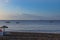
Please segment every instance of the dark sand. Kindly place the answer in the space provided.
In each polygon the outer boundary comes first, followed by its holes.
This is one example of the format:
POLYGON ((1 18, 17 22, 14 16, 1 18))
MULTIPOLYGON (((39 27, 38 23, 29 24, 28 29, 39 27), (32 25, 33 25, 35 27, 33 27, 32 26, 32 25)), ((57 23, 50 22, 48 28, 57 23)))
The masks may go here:
POLYGON ((38 33, 26 32, 9 32, 12 33, 1 37, 0 36, 0 40, 60 40, 60 34, 52 33, 38 33))

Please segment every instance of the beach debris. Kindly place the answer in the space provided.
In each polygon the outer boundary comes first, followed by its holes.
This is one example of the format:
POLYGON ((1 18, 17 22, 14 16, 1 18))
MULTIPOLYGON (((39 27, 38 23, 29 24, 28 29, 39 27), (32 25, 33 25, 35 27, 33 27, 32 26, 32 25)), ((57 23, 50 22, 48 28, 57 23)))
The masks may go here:
POLYGON ((5 28, 9 28, 8 27, 4 25, 5 26, 1 26, 0 28, 3 29, 3 37, 5 34, 5 28))

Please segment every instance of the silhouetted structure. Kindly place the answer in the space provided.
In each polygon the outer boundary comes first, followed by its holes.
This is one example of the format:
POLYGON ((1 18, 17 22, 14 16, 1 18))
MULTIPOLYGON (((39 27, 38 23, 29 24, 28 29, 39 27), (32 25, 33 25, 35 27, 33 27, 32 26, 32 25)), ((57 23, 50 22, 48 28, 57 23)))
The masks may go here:
POLYGON ((3 30, 3 37, 5 34, 5 28, 9 28, 7 26, 3 26, 1 27, 0 28, 4 29, 3 30))

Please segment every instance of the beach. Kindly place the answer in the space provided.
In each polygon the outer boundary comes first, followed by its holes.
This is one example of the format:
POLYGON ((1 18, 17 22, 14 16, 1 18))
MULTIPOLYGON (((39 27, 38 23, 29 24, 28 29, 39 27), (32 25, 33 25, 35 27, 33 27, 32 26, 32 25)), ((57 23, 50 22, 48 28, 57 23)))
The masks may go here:
POLYGON ((5 29, 5 32, 7 32, 4 36, 0 36, 0 40, 60 40, 60 21, 56 20, 52 23, 51 24, 49 20, 42 20, 44 21, 36 20, 28 20, 30 21, 24 20, 18 20, 20 21, 17 20, 13 21, 15 20, 11 21, 13 20, 8 21, 11 23, 6 23, 6 21, 0 21, 0 25, 2 28, 2 25, 5 26, 9 27, 5 29), (20 22, 18 24, 15 22, 20 22))
POLYGON ((54 33, 39 33, 27 32, 10 32, 10 34, 6 34, 5 36, 1 36, 0 39, 1 40, 60 40, 60 34, 54 33))

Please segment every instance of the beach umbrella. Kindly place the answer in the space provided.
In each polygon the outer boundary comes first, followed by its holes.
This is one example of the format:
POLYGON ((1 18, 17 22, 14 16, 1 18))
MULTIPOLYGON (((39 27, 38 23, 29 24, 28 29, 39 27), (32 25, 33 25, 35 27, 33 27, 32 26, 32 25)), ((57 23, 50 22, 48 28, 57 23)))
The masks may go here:
POLYGON ((5 35, 5 28, 9 28, 7 26, 3 26, 1 27, 0 28, 4 29, 3 30, 3 35, 5 35))

